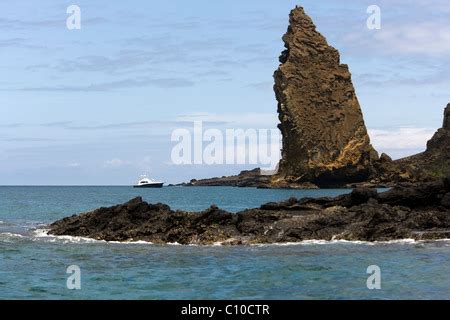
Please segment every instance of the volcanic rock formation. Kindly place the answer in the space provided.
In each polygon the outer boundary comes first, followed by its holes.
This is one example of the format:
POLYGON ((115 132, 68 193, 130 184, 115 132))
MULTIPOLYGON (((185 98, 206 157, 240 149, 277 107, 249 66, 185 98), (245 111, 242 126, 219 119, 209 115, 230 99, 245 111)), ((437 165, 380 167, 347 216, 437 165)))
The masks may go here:
POLYGON ((398 187, 384 193, 378 193, 376 189, 357 188, 351 193, 334 198, 300 199, 293 198, 279 203, 268 203, 258 208, 250 209, 234 214, 222 210, 214 205, 202 212, 172 211, 169 206, 162 204, 149 204, 138 198, 124 204, 62 219, 50 225, 50 234, 88 237, 99 240, 116 241, 133 241, 142 240, 156 243, 211 244, 219 242, 223 244, 240 244, 296 242, 306 240, 329 240, 336 239, 351 240, 380 241, 411 238, 419 240, 450 238, 450 180, 443 180, 412 187, 398 187))
POLYGON ((416 167, 418 169, 425 172, 426 175, 437 178, 445 176, 450 176, 450 105, 449 103, 444 111, 443 127, 437 131, 434 135, 428 142, 426 151, 417 155, 399 161, 399 163, 405 162, 416 167))
POLYGON ((290 22, 287 33, 283 37, 286 49, 280 56, 281 64, 274 75, 275 82, 274 89, 278 101, 279 125, 283 139, 282 161, 280 161, 278 174, 271 177, 258 175, 258 170, 243 172, 237 176, 198 180, 194 180, 184 185, 207 186, 231 186, 271 188, 299 188, 372 186, 394 186, 400 183, 413 183, 426 182, 450 176, 450 103, 445 110, 443 126, 428 143, 425 152, 395 161, 385 154, 378 158, 378 154, 371 145, 364 122, 360 106, 351 80, 351 76, 347 65, 341 64, 338 51, 327 44, 326 40, 316 29, 314 24, 301 7, 297 7, 290 13, 290 22))
POLYGON ((279 177, 292 182, 311 182, 320 186, 341 185, 343 181, 348 182, 366 181, 371 173, 372 162, 378 159, 378 155, 370 143, 360 106, 353 86, 348 66, 340 63, 340 56, 336 49, 328 45, 327 41, 317 30, 311 19, 301 7, 297 7, 290 13, 290 24, 283 38, 286 49, 280 56, 281 64, 275 74, 275 84, 274 88, 278 102, 279 125, 283 138, 282 160, 280 164, 279 177))
POLYGON ((256 169, 241 171, 238 175, 230 176, 215 177, 211 178, 198 180, 193 178, 190 182, 186 183, 179 184, 179 186, 220 186, 243 187, 255 187, 261 184, 270 184, 271 177, 261 174, 261 168, 254 168, 256 169))
POLYGON ((372 183, 377 184, 385 182, 390 183, 408 182, 413 183, 428 181, 450 176, 450 105, 449 103, 444 111, 444 116, 443 125, 428 142, 426 151, 415 155, 394 161, 391 160, 383 154, 379 161, 374 162, 374 170, 372 183))

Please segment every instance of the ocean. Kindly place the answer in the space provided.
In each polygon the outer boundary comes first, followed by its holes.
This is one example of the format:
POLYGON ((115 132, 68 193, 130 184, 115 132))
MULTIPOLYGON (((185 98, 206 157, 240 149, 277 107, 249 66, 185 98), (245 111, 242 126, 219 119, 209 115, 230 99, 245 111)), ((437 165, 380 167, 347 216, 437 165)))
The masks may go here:
POLYGON ((80 238, 47 236, 43 231, 46 225, 58 219, 104 206, 109 206, 125 202, 136 196, 142 196, 146 201, 167 203, 174 209, 198 211, 208 208, 212 203, 232 212, 262 205, 267 202, 283 200, 292 196, 305 197, 337 196, 350 190, 271 190, 247 188, 207 187, 167 187, 160 189, 135 189, 128 187, 0 187, 0 299, 450 299, 450 241, 413 242, 408 240, 388 243, 338 242, 309 241, 298 244, 268 245, 235 247, 207 246, 155 245, 147 243, 111 243, 80 238), (77 265, 81 273, 79 290, 69 290, 67 267, 77 265), (367 268, 374 265, 380 268, 380 289, 368 290, 367 279, 372 275, 367 273, 367 268))

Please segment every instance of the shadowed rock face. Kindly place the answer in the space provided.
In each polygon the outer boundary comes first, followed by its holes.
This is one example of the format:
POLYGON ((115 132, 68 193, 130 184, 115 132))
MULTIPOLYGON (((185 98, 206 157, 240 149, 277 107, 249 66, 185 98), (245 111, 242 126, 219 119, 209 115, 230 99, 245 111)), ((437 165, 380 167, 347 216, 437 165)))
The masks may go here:
POLYGON ((281 65, 274 75, 275 81, 274 88, 278 102, 278 110, 283 141, 283 149, 279 175, 286 177, 292 176, 299 182, 306 181, 321 185, 343 184, 341 182, 365 181, 370 174, 372 161, 378 159, 378 155, 371 145, 363 119, 361 109, 352 82, 348 66, 340 63, 340 56, 336 49, 328 45, 326 40, 316 29, 314 24, 301 7, 297 7, 290 13, 290 24, 287 32, 283 38, 286 48, 280 58, 281 65))
MULTIPOLYGON (((449 103, 444 111, 443 127, 437 131, 434 135, 428 142, 426 152, 407 158, 405 162, 416 169, 424 171, 426 175, 437 178, 450 175, 450 105, 449 103)), ((401 159, 399 163, 403 163, 401 159)))
POLYGON ((139 197, 124 204, 62 219, 50 225, 50 234, 59 235, 82 236, 100 240, 117 241, 143 240, 155 243, 208 244, 219 242, 223 244, 242 244, 294 242, 306 240, 330 240, 335 239, 373 241, 381 241, 410 238, 419 239, 435 239, 450 238, 450 180, 445 180, 412 187, 399 187, 385 193, 378 193, 376 189, 359 188, 348 194, 333 198, 301 199, 292 198, 286 201, 275 203, 268 203, 258 208, 250 209, 234 214, 222 210, 214 205, 202 212, 172 211, 169 206, 162 204, 148 204, 139 197))
POLYGON ((448 160, 450 156, 450 105, 449 103, 444 111, 443 127, 437 131, 433 137, 428 141, 426 153, 430 154, 434 153, 434 154, 438 153, 443 156, 448 160))
POLYGON ((444 112, 444 116, 443 127, 445 130, 450 130, 450 103, 449 103, 446 108, 444 112))

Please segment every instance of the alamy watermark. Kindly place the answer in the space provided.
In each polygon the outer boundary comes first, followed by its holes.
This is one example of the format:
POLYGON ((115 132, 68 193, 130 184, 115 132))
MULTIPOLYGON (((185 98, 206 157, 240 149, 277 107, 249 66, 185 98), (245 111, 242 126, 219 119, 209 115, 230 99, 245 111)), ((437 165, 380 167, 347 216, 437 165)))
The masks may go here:
POLYGON ((246 164, 259 165, 267 170, 274 169, 280 160, 281 138, 279 130, 275 129, 229 129, 221 130, 213 128, 204 130, 202 121, 193 121, 193 130, 182 128, 175 129, 172 133, 170 141, 178 143, 172 148, 171 157, 172 163, 178 165, 200 165, 204 164, 209 165, 242 165, 246 164))
POLYGON ((67 29, 72 30, 77 30, 81 29, 81 8, 77 5, 69 5, 71 6, 67 7, 66 13, 70 15, 66 18, 66 25, 67 29))
POLYGON ((375 5, 370 5, 367 9, 367 14, 370 14, 366 22, 367 28, 370 30, 380 30, 381 28, 381 9, 379 6, 375 5))
POLYGON ((375 265, 372 265, 367 268, 367 274, 370 274, 366 282, 367 288, 370 290, 375 290, 373 289, 380 290, 381 288, 381 270, 379 266, 375 265))
POLYGON ((79 266, 77 265, 71 265, 66 269, 66 273, 71 275, 67 278, 66 284, 68 290, 80 290, 81 288, 81 270, 79 266))

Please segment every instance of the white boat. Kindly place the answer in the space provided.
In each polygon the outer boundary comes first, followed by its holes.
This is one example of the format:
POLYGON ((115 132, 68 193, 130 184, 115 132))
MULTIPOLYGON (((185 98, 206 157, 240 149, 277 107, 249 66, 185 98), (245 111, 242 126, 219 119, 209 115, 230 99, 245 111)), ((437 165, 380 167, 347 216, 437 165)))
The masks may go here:
POLYGON ((132 187, 136 188, 162 188, 164 184, 164 182, 161 182, 153 180, 144 175, 145 176, 141 176, 140 180, 132 187))

